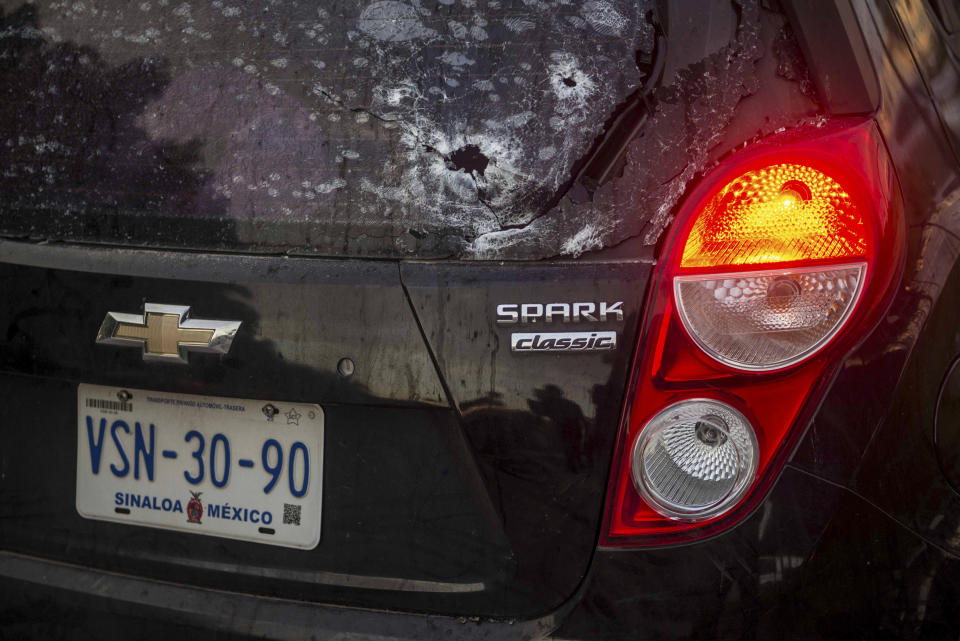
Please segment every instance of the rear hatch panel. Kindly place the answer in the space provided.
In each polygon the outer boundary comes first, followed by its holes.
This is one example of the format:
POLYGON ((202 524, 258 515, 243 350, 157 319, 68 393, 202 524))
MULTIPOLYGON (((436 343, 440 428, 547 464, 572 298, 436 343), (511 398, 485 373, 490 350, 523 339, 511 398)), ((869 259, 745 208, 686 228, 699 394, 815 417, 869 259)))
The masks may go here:
POLYGON ((596 539, 611 451, 616 434, 648 264, 480 265, 235 257, 2 243, 0 270, 0 323, 5 335, 0 354, 0 545, 3 549, 151 578, 262 595, 356 606, 509 617, 541 615, 572 595, 588 567, 596 539), (323 533, 317 549, 302 551, 84 519, 75 512, 77 396, 79 382, 221 397, 277 399, 322 405, 325 415, 323 533), (95 336, 106 311, 138 312, 144 301, 192 306, 197 316, 243 321, 229 356, 191 354, 189 366, 145 363, 138 350, 95 345, 95 336), (617 350, 576 354, 520 354, 509 351, 510 329, 496 323, 496 304, 580 301, 623 301, 624 320, 596 324, 596 329, 616 329, 620 341, 617 350), (336 369, 344 356, 355 361, 355 374, 345 379, 336 369))

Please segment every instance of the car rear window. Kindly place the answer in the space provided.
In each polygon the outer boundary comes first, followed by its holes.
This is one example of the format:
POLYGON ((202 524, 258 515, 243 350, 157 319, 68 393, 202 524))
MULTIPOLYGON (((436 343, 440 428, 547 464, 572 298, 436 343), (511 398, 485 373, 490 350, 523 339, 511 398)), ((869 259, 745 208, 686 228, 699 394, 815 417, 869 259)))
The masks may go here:
POLYGON ((482 236, 522 228, 549 208, 616 108, 642 84, 636 56, 654 47, 648 3, 625 0, 457 0, 336 3, 291 1, 68 0, 0 3, 0 167, 0 233, 7 236, 200 249, 306 252, 333 256, 414 257, 461 256, 482 236))

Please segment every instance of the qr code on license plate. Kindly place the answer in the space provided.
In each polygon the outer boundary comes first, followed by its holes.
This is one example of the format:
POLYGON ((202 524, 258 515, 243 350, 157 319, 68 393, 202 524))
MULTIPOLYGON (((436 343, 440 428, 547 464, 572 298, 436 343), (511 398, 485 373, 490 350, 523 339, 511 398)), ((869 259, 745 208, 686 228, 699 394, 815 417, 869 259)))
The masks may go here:
POLYGON ((288 525, 300 525, 301 513, 301 505, 297 505, 284 503, 283 508, 283 524, 288 525))

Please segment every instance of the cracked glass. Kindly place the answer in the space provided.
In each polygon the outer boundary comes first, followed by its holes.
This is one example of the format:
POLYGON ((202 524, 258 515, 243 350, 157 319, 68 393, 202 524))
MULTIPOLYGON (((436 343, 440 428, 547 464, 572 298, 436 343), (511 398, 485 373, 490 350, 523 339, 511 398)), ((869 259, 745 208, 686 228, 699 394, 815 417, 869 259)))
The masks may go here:
MULTIPOLYGON (((662 86, 653 86, 643 126, 625 147, 620 168, 585 199, 571 197, 571 186, 611 121, 644 90, 657 39, 652 0, 613 0, 381 0, 352 2, 127 0, 0 1, 0 235, 38 241, 71 241, 159 247, 386 258, 531 259, 578 255, 635 237, 653 246, 689 182, 708 166, 740 102, 758 90, 764 23, 776 30, 783 19, 751 1, 734 2, 724 10, 736 20, 728 43, 701 52, 702 60, 679 59, 662 86)), ((777 112, 747 128, 752 134, 797 121, 796 114, 777 112)), ((681 42, 666 50, 678 56, 698 49, 681 42)))

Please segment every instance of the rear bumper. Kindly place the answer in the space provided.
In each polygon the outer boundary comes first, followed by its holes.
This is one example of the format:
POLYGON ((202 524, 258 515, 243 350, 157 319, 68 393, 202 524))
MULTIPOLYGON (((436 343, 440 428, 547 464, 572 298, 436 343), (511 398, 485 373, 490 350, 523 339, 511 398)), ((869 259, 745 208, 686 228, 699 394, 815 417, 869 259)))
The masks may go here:
POLYGON ((8 552, 0 552, 0 636, 6 637, 6 632, 21 638, 124 638, 174 638, 173 634, 186 634, 189 639, 217 638, 340 639, 355 641, 383 641, 425 639, 540 639, 556 628, 566 609, 538 619, 512 622, 490 621, 356 609, 258 597, 224 591, 203 589, 102 571, 8 552))
POLYGON ((0 633, 27 638, 127 638, 134 629, 139 638, 241 638, 389 640, 412 639, 539 639, 549 637, 583 641, 684 638, 738 639, 743 638, 937 638, 960 629, 960 613, 954 612, 958 560, 925 542, 851 491, 789 466, 763 506, 736 529, 716 538, 687 546, 648 550, 600 550, 595 556, 588 579, 563 608, 534 620, 498 621, 357 609, 251 596, 140 578, 0 551, 0 633))

